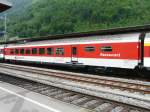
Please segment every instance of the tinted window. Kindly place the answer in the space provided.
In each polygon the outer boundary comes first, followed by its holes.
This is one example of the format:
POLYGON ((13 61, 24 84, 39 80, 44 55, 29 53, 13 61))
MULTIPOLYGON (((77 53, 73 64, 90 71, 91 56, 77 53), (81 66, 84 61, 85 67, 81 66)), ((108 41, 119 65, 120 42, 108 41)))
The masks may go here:
POLYGON ((56 48, 56 55, 64 55, 64 48, 56 48))
POLYGON ((85 51, 87 52, 91 52, 95 51, 95 47, 85 47, 85 51))
POLYGON ((35 48, 32 49, 32 54, 37 54, 37 49, 35 48))
POLYGON ((47 48, 47 54, 49 55, 53 55, 54 51, 54 49, 52 48, 47 48))
POLYGON ((39 48, 39 54, 45 54, 45 48, 39 48))
POLYGON ((77 55, 77 49, 78 48, 74 47, 72 49, 72 55, 77 55))
POLYGON ((17 49, 15 49, 15 54, 19 54, 19 50, 17 49))
POLYGON ((26 49, 26 54, 30 54, 30 52, 31 54, 30 49, 26 49))
POLYGON ((102 52, 112 52, 112 46, 102 46, 101 49, 102 52))
POLYGON ((24 54, 24 49, 21 49, 20 52, 20 54, 24 54))

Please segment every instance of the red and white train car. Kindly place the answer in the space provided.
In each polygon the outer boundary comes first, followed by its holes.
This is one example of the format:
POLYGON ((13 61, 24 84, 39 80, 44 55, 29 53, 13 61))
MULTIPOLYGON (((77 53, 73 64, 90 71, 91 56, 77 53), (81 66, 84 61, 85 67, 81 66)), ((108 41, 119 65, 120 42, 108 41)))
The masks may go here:
POLYGON ((134 33, 132 34, 124 34, 112 35, 98 36, 94 36, 65 39, 51 40, 45 41, 29 42, 22 44, 8 44, 6 48, 5 49, 5 59, 8 60, 28 61, 32 62, 47 63, 68 64, 72 64, 88 66, 107 67, 123 68, 134 69, 138 64, 141 58, 140 57, 140 43, 139 36, 140 38, 140 33, 134 33))
MULTIPOLYGON (((145 68, 148 70, 150 67, 150 33, 147 33, 139 30, 135 32, 133 32, 117 33, 111 34, 113 33, 106 32, 106 34, 97 34, 77 35, 76 37, 76 34, 70 36, 66 38, 65 36, 69 36, 67 35, 63 35, 64 38, 54 39, 41 40, 35 41, 30 41, 22 43, 9 43, 5 44, 4 52, 3 56, 6 61, 13 61, 13 62, 17 61, 28 62, 44 64, 46 63, 49 64, 58 64, 76 66, 81 66, 99 68, 121 68, 126 69, 145 68)), ((143 28, 140 29, 143 30, 143 28)))

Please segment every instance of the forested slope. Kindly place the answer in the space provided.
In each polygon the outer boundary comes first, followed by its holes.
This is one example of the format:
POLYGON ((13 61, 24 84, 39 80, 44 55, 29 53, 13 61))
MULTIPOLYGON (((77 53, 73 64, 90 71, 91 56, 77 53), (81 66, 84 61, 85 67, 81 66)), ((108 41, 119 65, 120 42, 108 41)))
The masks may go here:
POLYGON ((20 37, 29 37, 42 35, 61 34, 75 32, 87 31, 107 28, 118 27, 130 26, 139 25, 149 24, 150 22, 150 1, 148 0, 9 0, 11 1, 15 4, 13 8, 9 11, 8 10, 9 16, 8 14, 10 21, 9 19, 8 26, 9 36, 14 36, 18 35, 20 37))

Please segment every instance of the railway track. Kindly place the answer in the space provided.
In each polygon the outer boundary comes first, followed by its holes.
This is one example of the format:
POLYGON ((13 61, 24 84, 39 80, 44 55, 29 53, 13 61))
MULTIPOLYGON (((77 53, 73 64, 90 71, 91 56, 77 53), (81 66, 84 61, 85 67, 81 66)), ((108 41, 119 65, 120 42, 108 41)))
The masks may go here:
MULTIPOLYGON (((82 104, 81 102, 87 101, 85 100, 89 101, 85 96, 89 96, 90 94, 90 100, 92 96, 96 99, 92 102, 97 102, 96 98, 97 99, 100 99, 110 103, 104 103, 104 106, 108 104, 111 108, 111 110, 112 110, 118 107, 122 107, 123 104, 123 108, 119 111, 111 111, 114 112, 131 112, 128 110, 139 110, 137 111, 130 111, 133 112, 147 112, 150 108, 150 102, 149 98, 150 94, 150 84, 148 81, 147 83, 143 82, 131 81, 123 80, 119 80, 115 78, 106 78, 98 76, 88 75, 83 74, 75 73, 60 71, 46 69, 34 67, 24 66, 18 65, 6 64, 0 63, 0 67, 3 72, 3 68, 6 74, 9 70, 9 75, 12 71, 12 73, 18 72, 23 75, 27 73, 31 74, 36 75, 40 78, 45 75, 45 77, 49 76, 52 81, 54 80, 54 84, 48 84, 49 85, 59 88, 59 90, 57 91, 49 91, 52 90, 48 87, 42 87, 38 86, 38 91, 36 86, 34 89, 34 87, 30 89, 30 85, 35 85, 31 83, 26 85, 20 86, 23 87, 29 86, 29 90, 37 91, 38 93, 39 90, 41 94, 43 93, 44 95, 52 93, 55 97, 53 97, 66 102, 68 101, 63 100, 66 96, 67 98, 65 99, 73 99, 68 103, 73 103, 73 104, 77 103, 76 105, 82 104), (108 99, 106 94, 103 98, 103 95, 99 97, 99 92, 96 96, 95 93, 101 86, 103 89, 110 88, 113 90, 119 90, 123 92, 127 92, 132 93, 134 97, 134 92, 144 96, 149 96, 144 98, 140 98, 137 100, 130 101, 130 104, 125 98, 125 102, 118 99, 121 95, 117 94, 119 97, 109 98, 108 99), (69 88, 64 85, 62 84, 67 84, 67 86, 71 83, 69 82, 74 83, 73 88, 73 90, 71 86, 69 88), (79 97, 75 95, 72 95, 75 93, 82 94, 83 97, 79 97), (72 91, 71 97, 69 92, 61 92, 62 89, 66 91, 70 90, 70 92, 72 91), (85 85, 78 88, 82 88, 78 91, 76 87, 74 87, 80 85, 85 85), (59 87, 57 84, 58 84, 57 80, 61 80, 59 82, 64 82, 66 83, 61 83, 59 87), (85 87, 86 88, 83 93, 82 89, 85 87), (89 88, 88 87, 88 86, 94 88, 94 90, 89 88), (113 107, 113 103, 118 105, 113 107), (91 92, 92 90, 92 93, 88 93, 90 89, 91 92), (137 108, 135 109, 131 109, 132 107, 137 108), (141 102, 139 103, 137 105, 137 102, 141 102), (124 109, 126 108, 131 108, 129 109, 124 109), (122 111, 122 109, 124 110, 126 111, 122 111), (69 93, 69 98, 68 96, 69 93), (75 101, 74 99, 75 96, 75 101), (142 110, 145 109, 144 111, 142 110)), ((91 108, 97 111, 95 112, 101 112, 95 109, 102 105, 98 103, 98 106, 91 108)), ((35 76, 35 80, 33 80, 33 81, 40 82, 46 84, 45 82, 40 81, 36 80, 37 77, 35 76)), ((132 96, 128 98, 130 99, 135 98, 133 97, 132 96)), ((88 106, 92 105, 90 102, 88 106)), ((103 111, 106 112, 112 112, 110 111, 103 111)), ((13 82, 14 81, 10 82, 13 83, 13 82)), ((24 78, 27 79, 29 78, 24 78)), ((18 82, 20 81, 15 81, 18 82)), ((20 84, 15 84, 18 85, 20 84)), ((124 96, 127 97, 129 96, 124 96)))
POLYGON ((60 100, 64 102, 76 105, 84 108, 89 109, 89 112, 149 112, 149 110, 141 108, 128 105, 124 104, 123 104, 109 100, 104 99, 88 95, 75 92, 66 90, 61 88, 58 88, 51 86, 39 83, 32 81, 27 80, 14 77, 5 75, 0 75, 0 81, 6 82, 12 84, 26 89, 31 91, 45 95, 50 97, 53 98, 60 100))
POLYGON ((113 89, 119 89, 123 91, 133 92, 137 92, 141 94, 150 94, 150 84, 146 84, 130 82, 117 80, 108 79, 104 78, 97 77, 93 77, 85 75, 83 76, 84 75, 80 75, 69 73, 64 73, 66 72, 60 73, 62 72, 56 72, 44 69, 45 70, 41 69, 33 68, 22 66, 18 66, 6 64, 2 64, 4 65, 0 65, 0 67, 4 67, 7 68, 21 71, 28 72, 36 74, 49 75, 47 76, 55 77, 63 79, 72 81, 77 82, 78 82, 89 85, 101 86, 105 87, 109 87, 113 89))

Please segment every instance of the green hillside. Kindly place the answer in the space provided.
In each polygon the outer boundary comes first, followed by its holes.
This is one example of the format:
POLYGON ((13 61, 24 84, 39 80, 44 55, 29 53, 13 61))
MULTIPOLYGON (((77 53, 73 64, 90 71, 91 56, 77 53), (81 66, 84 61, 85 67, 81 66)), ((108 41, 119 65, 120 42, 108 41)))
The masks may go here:
MULTIPOLYGON (((129 26, 149 24, 150 22, 150 1, 148 0, 93 0, 10 0, 15 5, 12 9, 8 11, 9 20, 8 24, 8 28, 9 36, 29 37, 42 35, 61 34, 75 32, 80 32, 100 29, 116 27, 120 27, 129 26)), ((2 29, 2 25, 0 28, 2 29)))

